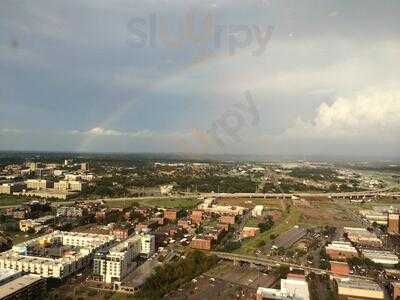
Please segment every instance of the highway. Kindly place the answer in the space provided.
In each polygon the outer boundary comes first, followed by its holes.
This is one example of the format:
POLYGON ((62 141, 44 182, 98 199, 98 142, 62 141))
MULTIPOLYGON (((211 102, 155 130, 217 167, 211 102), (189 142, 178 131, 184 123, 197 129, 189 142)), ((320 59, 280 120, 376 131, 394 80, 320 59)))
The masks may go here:
MULTIPOLYGON (((291 268, 302 270, 309 272, 313 272, 320 275, 324 274, 333 275, 335 274, 328 270, 319 269, 312 267, 303 266, 271 259, 264 257, 259 257, 252 255, 244 255, 231 253, 219 252, 212 251, 210 253, 222 259, 229 260, 236 262, 243 262, 256 265, 270 267, 274 267, 282 265, 285 265, 291 268)), ((356 279, 373 280, 373 278, 361 276, 353 275, 349 275, 347 276, 356 279)))

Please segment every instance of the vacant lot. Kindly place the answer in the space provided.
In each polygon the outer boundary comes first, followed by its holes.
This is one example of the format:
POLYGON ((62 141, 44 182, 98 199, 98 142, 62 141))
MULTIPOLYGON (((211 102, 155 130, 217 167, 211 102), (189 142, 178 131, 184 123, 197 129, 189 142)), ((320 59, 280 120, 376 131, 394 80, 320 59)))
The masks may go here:
POLYGON ((218 204, 225 205, 241 206, 243 207, 252 208, 256 205, 263 205, 268 208, 274 208, 281 209, 282 205, 281 201, 287 201, 289 200, 274 199, 252 198, 236 198, 233 197, 229 198, 219 198, 217 201, 218 204))

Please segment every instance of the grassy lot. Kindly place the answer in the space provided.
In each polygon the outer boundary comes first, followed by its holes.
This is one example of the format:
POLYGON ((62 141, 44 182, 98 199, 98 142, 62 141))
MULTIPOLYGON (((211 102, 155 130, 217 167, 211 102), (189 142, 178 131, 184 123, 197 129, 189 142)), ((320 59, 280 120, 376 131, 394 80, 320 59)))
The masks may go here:
POLYGON ((0 206, 4 206, 19 205, 27 202, 31 200, 29 199, 11 195, 0 195, 0 206))
POLYGON ((279 235, 287 231, 300 222, 301 218, 301 213, 297 208, 291 207, 290 213, 286 213, 279 221, 275 223, 271 230, 261 233, 257 237, 243 241, 241 247, 234 252, 238 253, 247 254, 251 253, 259 247, 259 243, 262 241, 266 242, 266 243, 270 241, 270 235, 272 234, 279 235))
POLYGON ((256 218, 249 218, 245 224, 246 227, 258 227, 258 225, 260 222, 260 220, 256 218))
POLYGON ((195 207, 202 202, 195 198, 165 198, 143 199, 138 199, 132 198, 134 199, 115 201, 105 201, 109 207, 127 207, 131 206, 135 202, 142 206, 152 207, 173 208, 184 208, 189 209, 195 207))

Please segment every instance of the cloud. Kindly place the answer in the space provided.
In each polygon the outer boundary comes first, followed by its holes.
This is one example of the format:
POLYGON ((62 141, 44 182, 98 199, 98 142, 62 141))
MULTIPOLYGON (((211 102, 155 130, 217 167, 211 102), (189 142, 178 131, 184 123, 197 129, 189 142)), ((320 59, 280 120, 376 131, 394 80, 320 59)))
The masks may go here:
POLYGON ((105 129, 100 127, 97 127, 90 129, 87 133, 91 135, 102 136, 119 136, 123 135, 123 133, 119 131, 115 130, 105 129))
POLYGON ((313 120, 304 121, 299 117, 294 125, 285 132, 284 136, 288 137, 323 138, 355 138, 359 139, 364 138, 374 138, 379 139, 384 138, 388 138, 393 140, 397 139, 400 126, 400 91, 384 91, 375 89, 356 94, 352 97, 338 97, 331 105, 325 102, 320 105, 317 111, 317 114, 313 120))

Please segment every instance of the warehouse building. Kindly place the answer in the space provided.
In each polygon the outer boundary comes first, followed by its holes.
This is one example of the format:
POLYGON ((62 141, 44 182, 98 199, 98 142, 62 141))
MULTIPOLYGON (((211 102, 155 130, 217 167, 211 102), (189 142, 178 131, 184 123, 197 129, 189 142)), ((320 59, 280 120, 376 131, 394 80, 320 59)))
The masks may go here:
POLYGON ((349 258, 356 257, 358 256, 358 253, 355 247, 354 248, 350 242, 340 241, 333 241, 332 243, 326 246, 326 252, 329 257, 334 260, 345 260, 349 258))
POLYGON ((362 250, 362 254, 364 257, 369 259, 373 261, 374 263, 379 264, 385 266, 393 267, 399 263, 399 258, 393 253, 389 251, 385 251, 367 250, 362 250))
POLYGON ((295 274, 288 274, 287 279, 281 279, 281 285, 280 290, 276 289, 264 288, 260 287, 257 289, 256 300, 267 300, 271 299, 282 300, 310 300, 308 284, 304 276, 295 274))
POLYGON ((344 227, 343 229, 345 234, 346 234, 348 239, 352 242, 356 244, 367 246, 380 247, 382 246, 382 241, 373 233, 364 228, 348 227, 344 227))
POLYGON ((336 279, 337 291, 339 300, 355 300, 353 299, 362 300, 381 300, 385 299, 384 292, 382 288, 376 283, 372 281, 357 279, 341 278, 343 279, 336 279))

